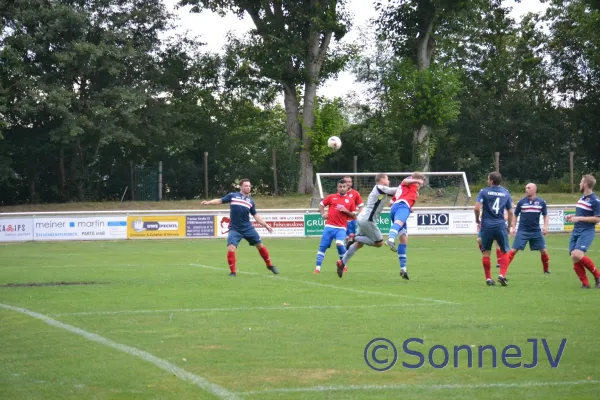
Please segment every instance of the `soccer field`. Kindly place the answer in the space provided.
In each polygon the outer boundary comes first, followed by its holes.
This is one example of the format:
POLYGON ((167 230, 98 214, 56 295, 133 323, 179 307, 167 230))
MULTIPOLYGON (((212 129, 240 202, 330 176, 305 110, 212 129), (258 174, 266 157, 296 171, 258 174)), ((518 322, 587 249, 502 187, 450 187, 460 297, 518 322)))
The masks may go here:
MULTIPOLYGON (((0 399, 395 399, 598 399, 600 395, 599 289, 581 290, 567 251, 568 235, 554 234, 547 237, 552 275, 543 275, 538 252, 520 252, 508 269, 509 287, 487 287, 474 237, 410 237, 408 252, 409 282, 400 278, 397 257, 387 248, 363 248, 353 258, 342 280, 335 273, 336 248, 328 249, 321 275, 313 275, 318 239, 263 239, 280 274, 276 276, 267 271, 256 249, 243 243, 237 252, 238 277, 228 278, 225 240, 189 240, 11 244, 0 246, 0 399), (384 370, 395 359, 392 346, 364 349, 375 338, 386 338, 396 346, 397 361, 387 371, 377 372, 366 364, 384 370), (18 286, 6 285, 62 282, 58 285, 18 286), (468 351, 472 353, 472 366, 468 365, 468 351), (430 360, 428 351, 437 345, 430 360)), ((600 265, 600 244, 587 254, 600 265)))

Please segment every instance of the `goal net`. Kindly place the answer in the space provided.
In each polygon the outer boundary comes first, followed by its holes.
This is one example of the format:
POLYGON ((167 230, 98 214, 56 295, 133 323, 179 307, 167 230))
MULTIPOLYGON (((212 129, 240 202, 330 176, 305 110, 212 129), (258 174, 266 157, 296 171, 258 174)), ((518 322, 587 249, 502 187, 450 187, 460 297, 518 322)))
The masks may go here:
MULTIPOLYGON (((462 207, 467 206, 471 198, 471 194, 465 172, 427 172, 422 174, 426 176, 426 181, 424 185, 419 191, 419 196, 416 207, 462 207)), ((317 182, 311 203, 311 208, 316 208, 321 200, 328 195, 337 192, 337 182, 342 178, 349 175, 352 179, 354 189, 358 191, 365 202, 375 183, 375 178, 378 173, 317 173, 317 182)), ((387 174, 389 178, 391 187, 398 187, 404 178, 411 176, 412 172, 391 172, 387 174)))

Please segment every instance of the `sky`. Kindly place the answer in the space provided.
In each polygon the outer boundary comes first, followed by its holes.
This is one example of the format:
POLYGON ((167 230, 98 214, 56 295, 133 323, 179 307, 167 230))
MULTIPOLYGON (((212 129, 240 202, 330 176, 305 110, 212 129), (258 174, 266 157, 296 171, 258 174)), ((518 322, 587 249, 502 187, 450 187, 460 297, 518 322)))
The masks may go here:
MULTIPOLYGON (((221 52, 225 42, 225 36, 229 31, 233 31, 240 36, 254 27, 250 18, 246 17, 241 20, 232 14, 222 17, 210 11, 204 11, 199 14, 193 14, 189 12, 191 7, 185 7, 175 10, 175 6, 178 0, 163 0, 167 7, 179 17, 177 32, 189 31, 192 36, 199 36, 206 45, 206 50, 214 52, 221 52)), ((353 28, 342 40, 346 42, 358 41, 358 27, 365 25, 369 19, 376 15, 372 0, 347 0, 347 8, 353 15, 353 28)), ((336 79, 330 79, 319 88, 318 94, 329 98, 342 97, 351 92, 360 92, 365 89, 354 83, 354 75, 348 71, 342 71, 336 79)), ((511 16, 518 21, 529 12, 539 12, 545 10, 547 6, 543 4, 538 0, 521 0, 520 4, 512 0, 504 0, 505 4, 513 8, 511 16)))

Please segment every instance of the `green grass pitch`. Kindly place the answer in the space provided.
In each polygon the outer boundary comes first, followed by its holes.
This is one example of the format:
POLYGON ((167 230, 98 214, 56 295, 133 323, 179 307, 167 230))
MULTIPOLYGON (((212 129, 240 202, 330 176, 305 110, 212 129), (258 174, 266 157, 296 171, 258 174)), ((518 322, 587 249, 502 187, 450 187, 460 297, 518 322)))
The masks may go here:
MULTIPOLYGON (((552 275, 543 275, 539 252, 520 251, 509 269, 509 287, 486 287, 475 237, 410 237, 408 251, 409 282, 400 278, 397 257, 387 248, 364 248, 350 261, 348 273, 340 280, 335 273, 336 248, 328 249, 321 275, 313 275, 318 239, 263 239, 280 274, 276 276, 267 271, 257 251, 243 242, 237 253, 238 277, 228 278, 225 240, 192 240, 9 244, 0 246, 0 372, 0 399, 211 399, 216 398, 277 399, 598 399, 600 391, 600 289, 581 290, 567 252, 568 234, 554 234, 547 237, 552 275), (387 338, 397 346, 398 360, 391 369, 380 373, 368 367, 364 357, 366 343, 376 338, 387 338), (534 368, 509 368, 502 363, 501 351, 510 344, 519 346, 523 355, 508 362, 531 364, 534 350, 527 339, 545 339, 554 358, 563 339, 567 339, 559 365, 552 369, 542 343, 538 343, 538 365, 534 368), (436 344, 449 349, 449 365, 435 369, 428 358, 429 349, 436 344), (407 368, 403 363, 418 364, 419 358, 404 351, 403 342, 409 338, 420 338, 424 344, 412 343, 408 350, 422 352, 426 360, 420 369, 407 368), (31 286, 7 287, 8 283, 97 282, 85 285, 31 286), (473 366, 469 368, 465 349, 455 360, 453 348, 465 344, 473 349, 473 366), (480 369, 478 346, 494 345, 497 365, 493 369, 491 351, 484 352, 480 369), (45 324, 42 316, 65 325, 45 324), (17 307, 37 314, 29 314, 5 306, 17 307)), ((600 243, 587 254, 600 266, 600 243)), ((392 352, 379 349, 376 358, 391 360, 392 352)), ((443 350, 435 350, 433 363, 443 363, 443 350)))

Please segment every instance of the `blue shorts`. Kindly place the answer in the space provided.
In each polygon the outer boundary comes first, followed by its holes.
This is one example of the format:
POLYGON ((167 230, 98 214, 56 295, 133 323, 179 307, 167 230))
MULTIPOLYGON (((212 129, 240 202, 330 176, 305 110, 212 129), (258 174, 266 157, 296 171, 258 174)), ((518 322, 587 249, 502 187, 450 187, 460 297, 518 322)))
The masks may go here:
POLYGON ((541 250, 546 248, 545 238, 540 230, 531 232, 525 231, 517 230, 516 235, 513 242, 512 248, 516 250, 524 250, 528 242, 531 251, 537 250, 541 250))
POLYGON ((591 231, 577 232, 574 231, 571 235, 569 245, 569 254, 575 250, 579 250, 585 253, 591 245, 595 237, 595 230, 589 230, 591 231))
POLYGON ((356 219, 354 219, 349 221, 348 221, 346 229, 346 236, 348 236, 351 234, 356 234, 357 223, 356 219))
POLYGON ((346 230, 343 228, 334 228, 326 226, 324 229, 321 240, 320 245, 321 248, 329 248, 331 244, 332 240, 341 241, 339 242, 344 243, 346 235, 346 230))
POLYGON ((481 247, 482 251, 491 251, 492 247, 494 241, 496 241, 498 249, 499 247, 503 254, 509 251, 508 231, 503 227, 498 229, 484 230, 481 231, 481 247))
POLYGON ((392 225, 397 219, 403 222, 404 227, 408 218, 411 212, 407 204, 403 202, 398 203, 394 203, 390 211, 390 218, 392 225))
POLYGON ((234 245, 236 248, 242 239, 246 239, 251 246, 261 243, 261 239, 260 236, 254 227, 247 229, 238 231, 236 230, 230 230, 228 234, 227 245, 234 245))

